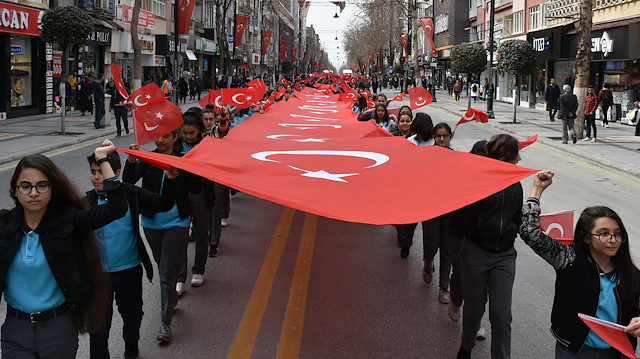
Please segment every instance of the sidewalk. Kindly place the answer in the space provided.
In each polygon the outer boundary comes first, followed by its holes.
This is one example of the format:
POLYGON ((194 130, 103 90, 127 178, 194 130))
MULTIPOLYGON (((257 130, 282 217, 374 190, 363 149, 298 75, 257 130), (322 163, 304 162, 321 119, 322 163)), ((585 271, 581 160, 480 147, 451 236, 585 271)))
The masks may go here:
MULTIPOLYGON (((621 171, 640 177, 640 136, 634 136, 635 126, 620 124, 620 122, 610 123, 608 128, 600 127, 600 121, 596 121, 597 127, 597 142, 584 141, 578 140, 577 144, 562 144, 562 122, 558 119, 550 123, 548 113, 542 109, 533 109, 522 107, 517 107, 517 124, 512 124, 513 104, 494 101, 494 112, 495 118, 484 124, 513 135, 520 140, 528 139, 534 135, 539 134, 537 142, 552 147, 573 157, 616 171, 621 171)), ((424 108, 427 113, 430 106, 449 113, 460 119, 466 111, 468 98, 464 96, 457 102, 445 91, 438 91, 436 95, 437 102, 433 102, 424 108)), ((486 112, 486 102, 479 100, 475 103, 472 99, 471 106, 480 110, 486 112)), ((385 89, 382 91, 392 97, 399 92, 385 89)), ((408 96, 403 103, 409 104, 408 96)))
MULTIPOLYGON (((517 112, 517 124, 512 124, 512 105, 508 103, 494 102, 495 119, 490 119, 488 125, 502 131, 513 134, 520 140, 528 139, 535 134, 539 135, 537 142, 567 153, 569 155, 597 165, 636 176, 640 175, 640 136, 634 136, 635 130, 633 126, 611 123, 609 128, 597 127, 598 142, 579 141, 575 145, 570 143, 566 145, 561 143, 562 126, 561 121, 549 122, 547 111, 518 107, 517 112)), ((93 118, 88 112, 86 116, 80 116, 79 110, 67 113, 65 122, 67 135, 59 135, 61 114, 38 115, 4 120, 0 121, 0 165, 16 161, 29 154, 41 153, 74 145, 85 141, 116 136, 115 119, 111 113, 111 123, 104 129, 94 129, 93 118)), ((451 113, 455 118, 460 118, 467 109, 467 98, 463 97, 457 102, 443 90, 436 94, 437 101, 424 108, 427 112, 430 107, 451 113)), ((197 101, 188 101, 180 106, 182 112, 193 106, 198 106, 197 101)), ((472 106, 486 112, 486 101, 472 102, 472 106)), ((386 94, 395 96, 398 91, 383 89, 386 94)), ((129 115, 129 129, 133 130, 132 117, 129 115)), ((409 104, 408 97, 402 104, 409 104)))
MULTIPOLYGON (((107 138, 116 136, 115 118, 113 112, 109 113, 107 104, 106 115, 111 117, 110 122, 106 124, 104 129, 95 129, 93 123, 95 117, 88 112, 82 117, 80 111, 66 112, 65 121, 66 136, 61 134, 61 113, 51 114, 43 114, 10 119, 0 121, 0 164, 4 164, 19 160, 27 155, 46 152, 71 146, 90 140, 107 138)), ((179 104, 183 112, 191 106, 198 106, 197 101, 191 101, 187 100, 186 104, 179 104)), ((131 140, 133 141, 133 125, 131 113, 128 117, 131 140)), ((122 131, 124 137, 124 127, 122 131)))

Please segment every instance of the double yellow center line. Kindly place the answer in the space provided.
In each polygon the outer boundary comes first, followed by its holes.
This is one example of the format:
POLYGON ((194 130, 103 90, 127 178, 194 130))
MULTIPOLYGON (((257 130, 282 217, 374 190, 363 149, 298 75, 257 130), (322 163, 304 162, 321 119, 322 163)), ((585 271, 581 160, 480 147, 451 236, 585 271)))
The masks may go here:
MULTIPOLYGON (((275 235, 258 278, 247 308, 229 356, 232 359, 247 359, 251 357, 256 340, 282 255, 296 211, 290 208, 285 208, 275 235)), ((311 266, 318 216, 306 214, 302 238, 299 249, 293 281, 278 354, 278 358, 298 358, 300 350, 311 266)))

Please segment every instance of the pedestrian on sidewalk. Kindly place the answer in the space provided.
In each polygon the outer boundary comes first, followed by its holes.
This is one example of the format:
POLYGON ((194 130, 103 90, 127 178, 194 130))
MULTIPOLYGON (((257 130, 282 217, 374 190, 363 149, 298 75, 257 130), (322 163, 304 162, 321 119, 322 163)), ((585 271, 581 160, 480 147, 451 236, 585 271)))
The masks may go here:
POLYGON ((602 126, 607 128, 609 127, 608 122, 608 112, 609 108, 613 105, 613 96, 611 92, 607 87, 607 84, 604 84, 603 87, 598 95, 598 101, 601 107, 603 113, 602 126))
POLYGON ((474 81, 471 87, 471 96, 473 99, 475 104, 476 101, 477 103, 478 95, 479 86, 478 83, 476 81, 474 81))
POLYGON ((93 96, 95 104, 95 112, 94 127, 97 129, 105 127, 104 123, 105 109, 105 105, 104 101, 105 99, 104 78, 104 74, 99 74, 96 81, 92 83, 93 96))
POLYGON ((586 137, 582 140, 591 140, 591 142, 596 142, 597 135, 597 131, 595 123, 595 113, 597 109, 598 105, 598 100, 595 94, 595 90, 593 86, 589 86, 587 91, 587 95, 585 101, 585 119, 587 130, 586 137), (591 131, 593 131, 593 137, 591 137, 591 131))
MULTIPOLYGON (((116 136, 120 138, 122 130, 121 123, 124 125, 125 133, 129 135, 128 120, 128 110, 122 103, 125 99, 119 92, 115 86, 111 86, 109 92, 111 99, 109 105, 109 113, 113 110, 115 117, 116 126, 117 132, 116 136)), ((125 89, 129 92, 128 86, 125 82, 125 89)))
POLYGON ((70 100, 71 101, 67 102, 67 106, 70 106, 75 109, 76 105, 77 90, 78 80, 77 71, 73 71, 73 73, 72 74, 68 76, 68 82, 72 91, 66 95, 69 96, 70 100))
POLYGON ((455 96, 455 101, 459 101, 460 97, 460 94, 462 90, 462 86, 460 81, 458 78, 453 86, 453 92, 455 96))
POLYGON ((575 144, 577 140, 576 134, 574 128, 574 123, 578 106, 577 96, 571 93, 571 86, 566 83, 563 87, 563 94, 559 97, 558 104, 559 109, 558 112, 558 116, 562 121, 563 132, 562 136, 563 144, 568 144, 568 135, 571 134, 573 144, 575 144))
POLYGON ((534 181, 529 198, 522 208, 523 220, 520 229, 520 236, 537 254, 554 267, 556 274, 555 290, 551 318, 551 331, 556 340, 555 352, 556 358, 619 358, 623 355, 591 330, 579 317, 581 313, 624 326, 627 337, 634 348, 640 335, 639 292, 640 272, 631 259, 629 237, 620 217, 610 208, 602 206, 587 207, 582 213, 576 224, 573 243, 569 245, 562 244, 545 234, 540 228, 540 199, 543 191, 551 185, 554 174, 552 171, 540 171, 534 177, 534 181))
POLYGON ((555 80, 553 77, 550 82, 545 91, 545 102, 547 109, 549 113, 549 118, 551 122, 555 122, 555 116, 558 111, 558 100, 560 96, 560 91, 559 87, 555 84, 555 80))
POLYGON ((180 75, 180 78, 178 84, 179 93, 180 97, 179 98, 179 102, 186 103, 186 99, 188 91, 188 84, 185 79, 185 75, 180 75))
POLYGON ((92 84, 89 79, 87 75, 82 76, 82 82, 78 86, 78 107, 81 112, 81 116, 84 116, 87 111, 91 112, 93 115, 93 104, 91 98, 93 90, 92 89, 92 84))

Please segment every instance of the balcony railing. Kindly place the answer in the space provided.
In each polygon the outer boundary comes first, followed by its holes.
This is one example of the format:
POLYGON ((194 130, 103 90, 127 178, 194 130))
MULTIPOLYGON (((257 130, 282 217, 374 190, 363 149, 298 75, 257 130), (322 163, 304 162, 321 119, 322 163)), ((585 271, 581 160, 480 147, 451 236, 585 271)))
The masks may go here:
POLYGON ((495 8, 497 8, 501 6, 505 5, 512 2, 512 0, 495 0, 495 8))
MULTIPOLYGON (((548 8, 548 12, 547 16, 550 18, 554 18, 571 17, 580 13, 580 0, 555 0, 549 2, 547 8, 548 8)), ((602 9, 626 3, 630 3, 637 0, 595 0, 595 5, 594 10, 602 9)))

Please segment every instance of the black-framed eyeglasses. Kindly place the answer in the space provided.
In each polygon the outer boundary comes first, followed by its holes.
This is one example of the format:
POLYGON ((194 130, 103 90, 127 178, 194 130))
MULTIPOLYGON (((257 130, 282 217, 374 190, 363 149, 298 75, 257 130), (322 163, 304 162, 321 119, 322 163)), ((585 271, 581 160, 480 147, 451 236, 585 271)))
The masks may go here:
POLYGON ((592 236, 598 237, 599 241, 604 244, 610 243, 614 238, 617 243, 622 243, 626 240, 621 232, 615 233, 611 233, 603 232, 601 233, 591 233, 592 236))
POLYGON ((22 182, 16 186, 19 193, 23 195, 29 195, 35 187, 37 193, 41 194, 45 194, 46 193, 50 190, 51 186, 52 185, 48 182, 38 182, 37 184, 33 185, 31 183, 27 182, 22 182))

